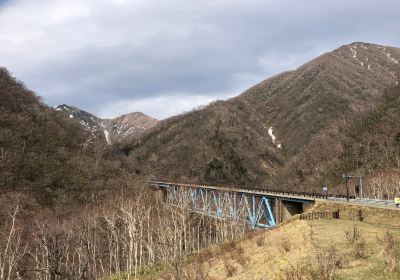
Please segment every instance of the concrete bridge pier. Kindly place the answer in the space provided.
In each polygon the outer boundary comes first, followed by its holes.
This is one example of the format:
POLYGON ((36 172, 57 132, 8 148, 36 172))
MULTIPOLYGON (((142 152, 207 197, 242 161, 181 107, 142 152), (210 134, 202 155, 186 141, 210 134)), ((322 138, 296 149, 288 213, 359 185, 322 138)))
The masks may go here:
POLYGON ((276 222, 276 224, 279 224, 285 221, 294 215, 304 213, 308 208, 312 206, 312 203, 306 202, 295 201, 277 197, 274 200, 273 211, 276 222))

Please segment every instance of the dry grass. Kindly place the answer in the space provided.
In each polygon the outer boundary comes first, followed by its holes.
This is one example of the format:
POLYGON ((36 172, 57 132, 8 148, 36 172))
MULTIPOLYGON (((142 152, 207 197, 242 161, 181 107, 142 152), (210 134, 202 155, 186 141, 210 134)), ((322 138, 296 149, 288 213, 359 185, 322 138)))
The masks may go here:
POLYGON ((395 227, 350 220, 316 220, 310 221, 297 220, 268 231, 259 231, 249 235, 244 239, 214 246, 202 252, 188 263, 184 269, 188 280, 212 279, 217 280, 228 279, 245 280, 266 279, 271 280, 275 279, 284 280, 344 279, 359 280, 370 279, 375 280, 390 279, 400 279, 400 274, 397 270, 400 258, 400 232, 399 227, 395 227), (391 233, 387 234, 388 229, 391 233))
POLYGON ((389 230, 393 232, 395 236, 400 237, 400 233, 399 228, 397 228, 385 225, 378 225, 361 222, 345 220, 334 220, 328 221, 320 220, 311 222, 314 233, 314 241, 318 246, 327 247, 331 242, 335 242, 339 251, 350 256, 348 265, 337 271, 339 279, 349 279, 353 280, 370 279, 378 280, 385 279, 400 279, 400 274, 390 272, 385 269, 385 262, 384 257, 381 252, 382 250, 382 245, 376 240, 385 235, 386 231, 389 230), (353 254, 352 249, 348 242, 345 232, 353 230, 355 226, 361 233, 366 245, 366 249, 364 257, 360 259, 355 258, 353 254))
POLYGON ((302 280, 325 279, 400 279, 400 275, 386 269, 386 263, 382 253, 383 244, 378 243, 378 236, 381 241, 388 229, 398 231, 394 236, 400 237, 398 229, 384 225, 375 225, 357 221, 343 220, 317 220, 308 222, 297 220, 291 223, 266 232, 261 232, 239 242, 230 242, 215 249, 212 254, 213 256, 204 263, 204 269, 209 277, 217 280, 222 279, 236 279, 240 280, 255 279, 279 279, 302 280), (349 242, 356 245, 350 246, 349 242), (243 257, 246 261, 242 262, 243 257))
POLYGON ((260 232, 248 239, 240 242, 240 246, 231 244, 223 246, 223 253, 214 258, 208 268, 209 275, 216 279, 226 279, 228 272, 232 272, 232 265, 237 269, 234 272, 229 274, 229 279, 278 279, 284 277, 284 268, 290 263, 297 263, 298 260, 304 258, 312 248, 309 236, 309 225, 304 221, 294 221, 292 224, 265 232, 260 232), (230 251, 225 250, 230 247, 230 251), (295 248, 292 244, 296 244, 295 248))

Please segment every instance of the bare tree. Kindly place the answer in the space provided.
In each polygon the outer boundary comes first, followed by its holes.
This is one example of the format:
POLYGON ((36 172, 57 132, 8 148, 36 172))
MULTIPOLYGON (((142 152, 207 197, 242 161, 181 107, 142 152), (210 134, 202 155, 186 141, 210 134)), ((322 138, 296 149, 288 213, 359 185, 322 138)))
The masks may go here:
POLYGON ((17 198, 15 205, 12 211, 8 213, 7 221, 5 225, 4 229, 0 234, 3 238, 0 238, 0 280, 9 280, 18 273, 17 269, 19 261, 22 259, 26 252, 26 247, 23 243, 21 237, 21 233, 20 229, 17 224, 17 219, 20 209, 19 198, 17 198))

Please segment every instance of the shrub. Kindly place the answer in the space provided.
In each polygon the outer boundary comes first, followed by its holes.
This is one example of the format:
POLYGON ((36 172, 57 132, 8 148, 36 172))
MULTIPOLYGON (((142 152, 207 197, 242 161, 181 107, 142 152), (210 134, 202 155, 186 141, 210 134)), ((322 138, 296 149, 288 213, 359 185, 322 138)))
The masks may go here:
POLYGON ((353 225, 353 228, 345 231, 346 240, 350 246, 353 256, 357 259, 364 257, 365 257, 366 251, 366 244, 365 240, 362 235, 361 230, 355 225, 353 225))
POLYGON ((285 253, 289 252, 290 250, 291 252, 292 246, 289 240, 287 239, 283 239, 281 242, 281 246, 285 253))
POLYGON ((310 272, 306 265, 304 264, 298 264, 295 266, 291 265, 287 267, 285 271, 284 270, 285 279, 290 280, 307 280, 311 279, 310 272))
POLYGON ((231 258, 237 262, 240 266, 245 267, 249 262, 249 258, 245 256, 243 248, 239 245, 237 245, 230 253, 231 258))
POLYGON ((381 255, 383 256, 385 262, 386 268, 387 271, 391 272, 400 271, 400 242, 399 238, 397 238, 392 234, 388 230, 382 238, 378 238, 378 240, 382 247, 381 255))
POLYGON ((311 269, 310 275, 312 280, 331 280, 335 279, 337 268, 343 267, 346 261, 344 257, 340 254, 335 244, 331 244, 328 248, 322 249, 324 248, 316 248, 316 256, 314 264, 311 269))
POLYGON ((237 272, 237 268, 225 258, 224 261, 224 266, 227 278, 228 277, 232 277, 237 272))
POLYGON ((256 239, 255 241, 257 246, 260 247, 264 246, 266 242, 265 241, 265 237, 263 236, 261 236, 257 238, 256 239))

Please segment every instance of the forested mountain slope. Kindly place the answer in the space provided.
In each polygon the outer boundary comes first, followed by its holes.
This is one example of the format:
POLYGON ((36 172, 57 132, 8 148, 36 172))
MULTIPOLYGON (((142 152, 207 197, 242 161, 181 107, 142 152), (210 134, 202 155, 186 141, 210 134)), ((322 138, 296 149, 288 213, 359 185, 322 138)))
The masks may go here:
POLYGON ((343 46, 333 51, 320 56, 293 71, 287 72, 267 80, 251 88, 239 97, 248 101, 259 114, 264 122, 273 127, 284 148, 292 154, 298 152, 304 145, 308 143, 311 137, 340 117, 348 116, 370 108, 379 100, 386 88, 396 85, 399 79, 398 75, 400 56, 400 49, 362 43, 355 43, 343 46))
MULTIPOLYGON (((290 160, 284 168, 280 170, 280 180, 290 185, 298 185, 306 188, 319 187, 325 184, 332 186, 343 185, 343 180, 340 175, 347 171, 354 175, 362 175, 364 182, 364 192, 366 196, 392 200, 400 191, 400 134, 400 86, 398 85, 392 88, 387 89, 381 101, 376 104, 374 109, 361 113, 356 117, 344 119, 337 124, 323 131, 319 136, 314 138, 303 150, 290 160)), ((359 184, 357 180, 349 185, 359 184)))
MULTIPOLYGON (((372 109, 381 100, 386 89, 397 85, 400 56, 400 49, 362 43, 354 43, 339 48, 315 59, 293 71, 286 72, 266 80, 248 90, 241 95, 230 100, 216 102, 200 110, 163 121, 143 136, 130 143, 126 143, 123 148, 138 168, 137 173, 173 180, 181 180, 222 184, 274 186, 278 188, 291 188, 300 186, 289 185, 284 176, 288 176, 287 164, 296 160, 301 160, 298 154, 318 153, 324 145, 338 145, 340 139, 337 134, 330 135, 329 142, 319 142, 328 131, 347 118, 352 118, 372 109), (315 146, 310 147, 311 141, 315 146)), ((304 174, 294 172, 288 177, 302 177, 304 174)))
POLYGON ((202 110, 171 118, 161 122, 132 144, 130 143, 122 148, 130 155, 130 160, 134 162, 140 174, 152 175, 158 177, 184 181, 191 180, 204 181, 215 184, 220 183, 237 183, 246 184, 254 182, 263 182, 269 179, 275 172, 276 168, 284 162, 280 149, 274 145, 268 130, 250 104, 246 101, 234 100, 226 102, 216 102, 202 110))
POLYGON ((115 186, 123 186, 126 178, 121 168, 121 162, 116 156, 112 155, 111 150, 105 142, 93 136, 78 123, 50 108, 43 104, 38 97, 10 75, 4 67, 0 71, 0 185, 3 195, 14 191, 31 193, 32 204, 58 207, 62 208, 67 203, 83 203, 92 197, 92 190, 100 191, 115 186))

